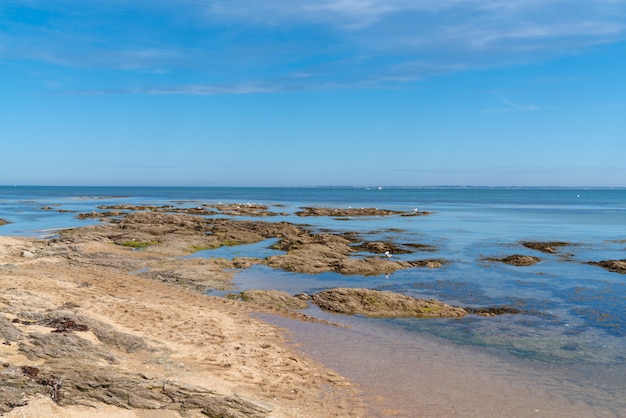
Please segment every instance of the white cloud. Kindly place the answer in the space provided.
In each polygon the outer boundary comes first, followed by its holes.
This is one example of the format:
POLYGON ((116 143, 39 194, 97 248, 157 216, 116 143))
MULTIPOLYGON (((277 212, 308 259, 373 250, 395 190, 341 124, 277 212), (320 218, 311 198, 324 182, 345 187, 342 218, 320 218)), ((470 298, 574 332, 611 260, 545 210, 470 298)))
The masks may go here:
POLYGON ((260 79, 264 85, 287 83, 286 88, 344 85, 366 85, 417 80, 432 75, 471 68, 505 65, 515 62, 531 62, 565 54, 576 53, 596 44, 626 40, 626 0, 294 0, 180 0, 176 1, 156 0, 82 0, 79 5, 71 0, 4 0, 0 7, 0 59, 31 59, 65 66, 147 72, 154 74, 172 74, 178 71, 192 71, 211 78, 207 85, 253 85, 260 79), (33 15, 21 20, 18 11, 26 8, 33 15))

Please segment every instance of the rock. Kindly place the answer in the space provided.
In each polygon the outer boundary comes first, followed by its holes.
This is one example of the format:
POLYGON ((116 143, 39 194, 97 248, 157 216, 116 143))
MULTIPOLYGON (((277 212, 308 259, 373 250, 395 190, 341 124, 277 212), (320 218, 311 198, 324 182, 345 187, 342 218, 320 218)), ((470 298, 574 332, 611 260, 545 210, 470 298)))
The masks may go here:
POLYGON ((443 266, 448 261, 436 259, 424 259, 426 260, 421 260, 409 261, 408 264, 412 267, 426 267, 432 269, 439 268, 443 266))
POLYGON ((101 212, 91 211, 93 212, 85 213, 81 213, 77 215, 77 218, 82 220, 83 219, 97 218, 100 219, 114 217, 119 217, 123 216, 127 214, 127 212, 119 211, 109 211, 101 212))
POLYGON ((303 207, 303 211, 295 212, 297 216, 305 217, 310 216, 332 216, 337 217, 360 216, 386 216, 399 214, 403 214, 404 212, 399 211, 376 209, 378 208, 349 208, 345 209, 341 208, 325 208, 303 207))
POLYGON ((36 256, 33 252, 27 250, 23 250, 21 253, 21 257, 28 258, 32 258, 36 256))
POLYGON ((393 255, 394 254, 409 254, 412 252, 390 242, 370 241, 355 245, 350 246, 356 251, 363 252, 368 252, 378 254, 384 254, 388 252, 393 255))
POLYGON ((606 269, 606 270, 622 274, 626 274, 626 259, 621 260, 608 260, 597 262, 589 262, 588 264, 592 265, 596 265, 606 269))
POLYGON ((19 330, 7 319, 3 317, 0 317, 0 338, 4 341, 16 341, 20 338, 21 334, 19 330))
MULTIPOLYGON (((373 242, 363 243, 358 234, 342 233, 314 233, 303 227, 284 222, 271 222, 225 219, 212 219, 185 214, 164 213, 154 210, 127 214, 121 221, 61 231, 63 244, 86 243, 92 241, 107 241, 116 243, 131 250, 143 243, 141 251, 153 254, 173 256, 188 254, 206 248, 254 243, 271 238, 279 238, 273 248, 287 253, 262 260, 249 258, 235 260, 223 268, 246 268, 254 264, 263 263, 274 268, 309 274, 332 272, 351 275, 371 275, 388 274, 398 270, 416 267, 438 268, 445 262, 438 260, 402 261, 396 258, 384 256, 360 258, 351 256, 361 251, 383 254, 387 251, 398 254, 412 252, 389 242, 373 242)), ((169 282, 174 282, 201 290, 206 278, 199 275, 180 274, 153 268, 141 275, 169 282)), ((80 260, 72 259, 76 263, 105 262, 118 267, 121 260, 119 256, 100 254, 96 257, 86 256, 80 260)), ((129 265, 128 271, 143 270, 142 265, 135 268, 129 265)))
POLYGON ((556 248, 564 246, 568 246, 573 245, 567 242, 555 241, 550 241, 548 242, 522 242, 521 244, 526 247, 532 249, 540 251, 547 253, 556 253, 557 249, 556 248))
POLYGON ((515 254, 515 255, 508 256, 503 258, 486 258, 486 260, 491 261, 496 261, 516 266, 528 266, 533 265, 541 261, 541 259, 537 257, 524 255, 515 254))
POLYGON ((292 296, 285 292, 274 290, 247 290, 240 293, 241 300, 246 301, 250 301, 261 305, 280 308, 293 309, 304 309, 308 307, 308 303, 300 297, 292 296))
POLYGON ((469 314, 473 314, 481 316, 489 316, 487 317, 509 314, 519 314, 522 312, 518 309, 510 307, 503 306, 501 307, 477 307, 479 308, 471 307, 465 307, 464 309, 468 311, 469 314))
POLYGON ((223 214, 230 216, 275 216, 278 214, 273 212, 268 211, 268 207, 264 205, 258 204, 246 203, 244 204, 220 204, 211 206, 219 211, 223 214))
POLYGON ((237 257, 232 260, 232 264, 234 268, 241 269, 246 269, 251 267, 254 265, 263 264, 264 260, 258 258, 250 257, 237 257))
POLYGON ((9 222, 4 219, 0 218, 0 226, 2 226, 8 224, 9 222))
POLYGON ((465 316, 468 312, 462 307, 451 306, 436 300, 423 300, 404 295, 398 294, 392 292, 358 288, 336 288, 326 290, 312 295, 312 301, 322 309, 334 312, 353 315, 358 314, 373 317, 410 317, 433 318, 457 318, 465 316))
POLYGON ((266 403, 242 397, 240 394, 233 396, 221 399, 217 402, 213 402, 209 403, 202 409, 202 413, 210 417, 241 418, 262 418, 268 416, 268 414, 272 412, 272 406, 266 403))

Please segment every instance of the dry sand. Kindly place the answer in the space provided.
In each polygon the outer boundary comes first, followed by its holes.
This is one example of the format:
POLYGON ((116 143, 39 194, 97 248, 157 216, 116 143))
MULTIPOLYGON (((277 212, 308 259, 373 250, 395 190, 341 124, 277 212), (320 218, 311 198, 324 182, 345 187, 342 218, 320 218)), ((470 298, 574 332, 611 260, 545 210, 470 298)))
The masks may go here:
MULTIPOLYGON (((251 307, 243 303, 204 295, 102 266, 77 265, 68 258, 46 251, 48 243, 34 240, 0 237, 0 320, 12 323, 19 332, 19 337, 0 345, 0 370, 18 370, 24 366, 35 367, 50 376, 60 376, 66 380, 60 391, 61 402, 54 403, 49 395, 51 388, 43 386, 35 393, 26 392, 12 411, 5 413, 7 417, 186 417, 207 416, 200 408, 186 408, 178 399, 170 404, 154 404, 161 409, 133 408, 133 400, 129 399, 129 406, 108 402, 106 397, 90 396, 88 387, 84 393, 72 389, 71 385, 78 386, 82 370, 87 377, 94 369, 105 370, 114 387, 116 377, 139 376, 153 385, 144 385, 161 397, 167 385, 230 400, 237 399, 260 406, 259 416, 300 417, 364 416, 363 406, 354 387, 343 377, 297 352, 288 345, 280 329, 251 317, 251 307), (51 354, 35 350, 36 342, 51 334, 51 329, 39 324, 30 325, 23 318, 51 315, 64 312, 116 335, 137 339, 140 348, 131 350, 108 343, 91 330, 67 332, 64 338, 81 339, 94 353, 84 354, 84 358, 51 354)), ((95 254, 116 251, 128 256, 130 251, 108 243, 88 243, 80 251, 95 254)), ((140 251, 132 255, 141 258, 140 251)))

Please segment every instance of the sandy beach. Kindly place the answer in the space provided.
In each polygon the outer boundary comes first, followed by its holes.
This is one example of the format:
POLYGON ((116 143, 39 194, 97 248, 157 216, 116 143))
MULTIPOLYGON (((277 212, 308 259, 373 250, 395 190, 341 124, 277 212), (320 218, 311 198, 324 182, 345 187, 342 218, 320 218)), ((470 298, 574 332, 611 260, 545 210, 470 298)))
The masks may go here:
MULTIPOLYGON (((247 416, 301 417, 362 416, 363 407, 357 393, 348 381, 334 372, 296 352, 288 346, 280 329, 251 318, 252 306, 236 301, 211 297, 101 266, 77 265, 47 243, 35 240, 0 237, 0 321, 3 340, 0 349, 3 379, 11 382, 4 386, 1 407, 6 417, 106 417, 247 416), (70 319, 87 329, 55 332, 53 319, 70 319)), ((91 243, 68 251, 86 254, 118 254, 123 257, 142 258, 148 254, 117 247, 109 243, 91 243)))
MULTIPOLYGON (((0 397, 0 415, 10 417, 332 417, 409 416, 432 417, 571 416, 621 417, 610 405, 614 400, 610 392, 592 394, 568 377, 551 377, 544 366, 527 370, 480 351, 456 346, 442 340, 420 338, 377 328, 353 315, 377 315, 396 316, 407 312, 387 310, 400 305, 413 316, 442 316, 454 318, 478 312, 434 302, 414 300, 403 295, 366 289, 335 289, 310 295, 291 295, 278 291, 241 292, 231 289, 234 270, 262 262, 282 268, 313 272, 335 269, 363 274, 409 268, 415 265, 381 256, 349 260, 348 237, 339 234, 313 233, 286 222, 277 223, 206 219, 188 214, 167 214, 145 207, 118 220, 103 218, 99 224, 58 231, 49 239, 0 237, 0 397), (281 257, 220 259, 183 257, 198 249, 254 242, 279 235, 289 250, 281 257), (303 297, 329 312, 308 316, 299 312, 303 297), (208 289, 232 290, 231 297, 207 296, 208 289)), ((505 309, 480 310, 479 315, 507 314, 505 309)), ((438 263, 428 261, 421 268, 438 268, 438 263)))

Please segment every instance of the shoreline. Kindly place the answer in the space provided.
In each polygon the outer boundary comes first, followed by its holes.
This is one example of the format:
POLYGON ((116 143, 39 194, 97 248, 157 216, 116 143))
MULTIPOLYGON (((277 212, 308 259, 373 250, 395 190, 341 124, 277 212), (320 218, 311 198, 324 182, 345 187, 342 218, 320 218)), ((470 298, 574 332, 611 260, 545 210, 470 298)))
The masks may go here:
MULTIPOLYGON (((568 416, 621 416, 597 403, 598 396, 580 402, 564 392, 573 382, 550 383, 539 375, 522 375, 510 363, 500 362, 477 349, 462 349, 435 339, 409 338, 389 332, 364 332, 354 317, 322 316, 315 322, 303 314, 204 295, 203 289, 230 287, 234 269, 257 264, 259 259, 241 259, 236 261, 179 258, 191 248, 246 242, 280 234, 291 234, 292 256, 303 249, 297 246, 314 246, 321 240, 338 255, 346 245, 345 237, 310 234, 284 222, 279 227, 262 222, 213 222, 209 235, 206 224, 190 214, 162 215, 142 214, 126 217, 126 222, 103 219, 98 224, 59 231, 60 237, 48 240, 0 237, 0 267, 3 291, 0 295, 0 330, 13 336, 0 346, 4 375, 12 374, 23 384, 36 389, 27 409, 43 403, 49 412, 58 405, 49 402, 56 378, 65 382, 59 393, 72 397, 71 386, 80 387, 76 377, 96 364, 100 372, 89 375, 91 387, 111 386, 110 382, 137 385, 144 391, 137 400, 132 390, 108 406, 97 404, 98 411, 131 406, 138 415, 160 402, 158 411, 169 411, 167 417, 191 410, 200 417, 208 414, 198 405, 216 403, 219 408, 237 404, 256 409, 255 416, 404 416, 414 412, 424 416, 551 416, 568 410, 568 416), (51 321, 67 318, 90 330, 61 332, 75 344, 86 349, 58 353, 58 347, 50 346, 51 321), (345 322, 351 328, 322 326, 323 319, 345 322), (31 377, 23 367, 37 368, 41 375, 31 377), (524 402, 530 397, 540 407, 533 410, 524 402), (117 372, 112 376, 103 372, 106 367, 117 372), (535 387, 539 382, 556 390, 535 387), (506 381, 512 376, 519 386, 506 381), (29 346, 44 346, 38 351, 29 346)), ((405 264, 374 256, 375 265, 337 263, 308 251, 294 261, 316 260, 315 269, 341 265, 347 271, 366 268, 382 269, 405 268, 405 264)), ((63 405, 64 415, 77 405, 94 409, 94 400, 79 396, 76 404, 63 405)), ((20 409, 21 400, 11 402, 20 409)), ((292 263, 275 264, 291 268, 292 263)), ((221 208, 240 210, 239 206, 221 208)))
MULTIPOLYGON (((286 417, 316 417, 407 416, 414 413, 430 417, 553 416, 567 412, 567 416, 619 417, 618 413, 569 397, 545 376, 522 373, 512 365, 473 349, 460 348, 436 339, 413 338, 375 326, 364 327, 359 318, 341 315, 338 328, 325 320, 338 318, 320 314, 318 321, 297 313, 216 297, 120 271, 117 267, 78 265, 62 251, 53 250, 47 241, 0 236, 0 287, 0 324, 5 335, 8 322, 19 331, 0 346, 1 373, 13 373, 36 390, 14 402, 17 406, 4 413, 8 417, 54 416, 72 418, 88 414, 95 417, 151 417, 208 416, 201 408, 187 408, 200 402, 227 401, 259 407, 251 416, 286 417), (102 393, 72 393, 70 385, 82 386, 144 384, 151 381, 151 390, 161 395, 164 387, 177 388, 176 402, 134 399, 132 390, 123 401, 105 398, 102 393), (52 335, 51 328, 26 322, 53 315, 69 317, 89 326, 88 332, 65 332, 60 335, 80 342, 79 353, 45 346, 44 337, 52 335), (24 367, 36 367, 42 375, 63 380, 60 403, 52 402, 50 388, 23 374, 24 367), (41 351, 26 349, 34 337, 41 347, 41 351), (108 370, 106 377, 93 372, 100 367, 108 370), (185 398, 197 400, 185 406, 185 398)), ((91 242, 76 245, 81 256, 120 257, 154 260, 155 254, 121 248, 110 243, 91 242)), ((160 263, 171 259, 162 255, 160 263)))

